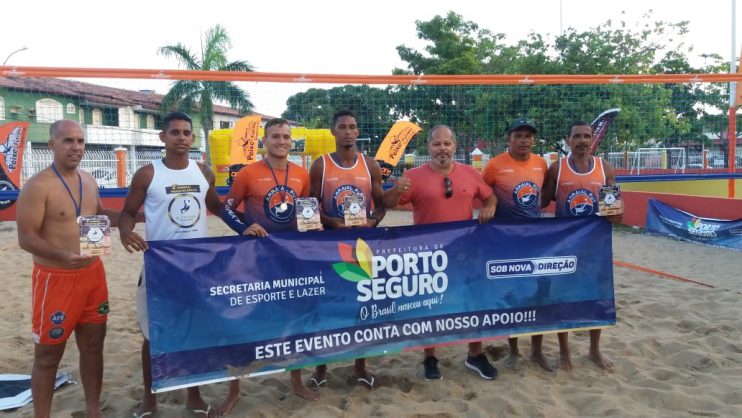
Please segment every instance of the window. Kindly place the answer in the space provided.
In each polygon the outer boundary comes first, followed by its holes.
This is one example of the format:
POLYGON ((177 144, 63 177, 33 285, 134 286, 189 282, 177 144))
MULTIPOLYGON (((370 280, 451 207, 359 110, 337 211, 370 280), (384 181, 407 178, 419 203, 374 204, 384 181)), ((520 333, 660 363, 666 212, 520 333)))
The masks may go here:
POLYGON ((132 107, 122 107, 118 109, 118 126, 124 128, 128 128, 139 129, 139 117, 134 111, 132 107))
POLYGON ((232 127, 232 122, 228 121, 220 121, 220 129, 227 129, 232 127))
POLYGON ((2 97, 0 97, 0 120, 4 120, 5 118, 5 109, 4 98, 2 97))
POLYGON ((149 129, 155 129, 155 119, 153 115, 147 115, 146 118, 146 128, 149 129))
POLYGON ((100 126, 103 125, 103 117, 102 110, 95 107, 92 111, 92 125, 100 126))
POLYGON ((66 107, 66 113, 69 114, 75 114, 75 105, 72 103, 68 103, 66 107))
POLYGON ((78 120, 80 125, 84 125, 85 124, 84 111, 83 109, 80 109, 78 115, 79 115, 79 119, 78 120))
POLYGON ((36 101, 36 105, 35 114, 37 122, 51 123, 63 119, 62 104, 54 99, 45 98, 36 101))

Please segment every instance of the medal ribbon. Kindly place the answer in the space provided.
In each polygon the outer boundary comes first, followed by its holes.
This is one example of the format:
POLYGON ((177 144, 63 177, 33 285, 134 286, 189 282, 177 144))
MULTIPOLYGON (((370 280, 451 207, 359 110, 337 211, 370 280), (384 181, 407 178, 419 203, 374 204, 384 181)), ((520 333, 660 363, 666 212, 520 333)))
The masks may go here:
MULTIPOLYGON (((280 190, 280 184, 278 180, 274 170, 270 164, 267 158, 264 159, 265 163, 270 170, 273 177, 276 185, 279 189, 281 200, 282 205, 286 201, 285 192, 282 190, 280 190)), ((289 169, 290 165, 287 160, 285 179, 284 186, 284 191, 288 185, 289 169)))
POLYGON ((57 176, 60 180, 67 191, 74 205, 77 217, 79 217, 81 213, 81 209, 83 193, 83 190, 81 177, 78 170, 77 172, 79 183, 79 193, 80 201, 79 205, 75 199, 67 183, 56 168, 52 162, 51 167, 57 176))

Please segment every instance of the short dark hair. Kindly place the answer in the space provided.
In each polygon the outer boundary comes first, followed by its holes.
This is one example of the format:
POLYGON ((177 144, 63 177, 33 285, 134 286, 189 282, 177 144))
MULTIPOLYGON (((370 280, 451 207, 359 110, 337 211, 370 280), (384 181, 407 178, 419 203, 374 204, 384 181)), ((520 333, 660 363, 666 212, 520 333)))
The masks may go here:
POLYGON ((335 112, 332 118, 332 122, 331 127, 334 128, 337 122, 340 118, 348 116, 352 117, 357 120, 356 115, 351 111, 347 109, 345 109, 335 112))
POLYGON ((583 120, 577 120, 572 123, 568 129, 567 134, 567 138, 571 137, 572 131, 573 128, 577 126, 586 126, 590 127, 592 132, 592 126, 587 122, 583 120))
POLYGON ((188 122, 191 126, 191 130, 193 127, 192 118, 185 113, 180 111, 174 111, 165 115, 162 120, 161 127, 162 131, 167 131, 168 128, 171 121, 180 120, 188 122))
POLYGON ((283 118, 273 118, 268 121, 264 127, 264 136, 267 135, 267 132, 269 128, 274 126, 289 125, 290 127, 289 121, 283 118))

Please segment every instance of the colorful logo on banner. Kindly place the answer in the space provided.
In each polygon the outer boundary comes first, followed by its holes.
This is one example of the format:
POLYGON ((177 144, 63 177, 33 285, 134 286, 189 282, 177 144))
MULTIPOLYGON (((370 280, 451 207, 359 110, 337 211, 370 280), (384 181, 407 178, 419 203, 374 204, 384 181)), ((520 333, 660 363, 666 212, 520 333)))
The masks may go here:
MULTIPOLYGON (((0 170, 0 191, 10 191, 19 189, 21 175, 23 158, 28 128, 31 125, 27 122, 10 122, 0 126, 0 170)), ((0 210, 6 209, 14 204, 16 200, 0 200, 0 210)))
POLYGON ((448 255, 443 249, 437 248, 431 251, 427 246, 420 247, 420 251, 411 251, 399 252, 383 255, 373 255, 372 251, 366 242, 359 238, 356 243, 355 252, 352 246, 342 243, 338 243, 338 250, 343 262, 333 264, 333 268, 340 276, 346 280, 357 283, 356 287, 359 293, 357 300, 361 302, 393 300, 403 297, 429 296, 444 293, 448 286, 448 278, 446 271, 448 264, 448 255))
POLYGON ((717 236, 716 232, 720 229, 721 225, 717 224, 708 223, 707 221, 705 224, 701 218, 694 217, 689 221, 687 223, 687 229, 688 233, 694 236, 706 238, 716 238, 717 236))
POLYGON ((742 250, 742 219, 732 220, 725 220, 706 218, 691 214, 674 208, 655 199, 648 199, 646 222, 646 233, 669 236, 685 240, 742 250))
POLYGON ((267 238, 225 237, 150 242, 150 249, 144 254, 150 331, 153 387, 156 392, 242 376, 262 374, 383 353, 396 353, 414 347, 566 329, 588 329, 616 323, 612 282, 610 224, 599 217, 580 217, 480 225, 472 221, 390 228, 363 228, 312 233, 271 233, 267 238))

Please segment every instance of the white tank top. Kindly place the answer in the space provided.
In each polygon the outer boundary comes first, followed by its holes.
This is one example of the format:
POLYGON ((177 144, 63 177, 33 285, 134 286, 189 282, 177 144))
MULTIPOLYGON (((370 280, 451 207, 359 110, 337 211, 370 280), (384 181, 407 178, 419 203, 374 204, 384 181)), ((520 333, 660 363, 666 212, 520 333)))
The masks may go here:
POLYGON ((151 184, 147 190, 144 206, 147 240, 164 240, 198 238, 207 236, 206 209, 205 199, 209 186, 208 182, 195 161, 190 160, 187 168, 180 170, 172 170, 166 167, 161 159, 152 162, 154 172, 151 184))

